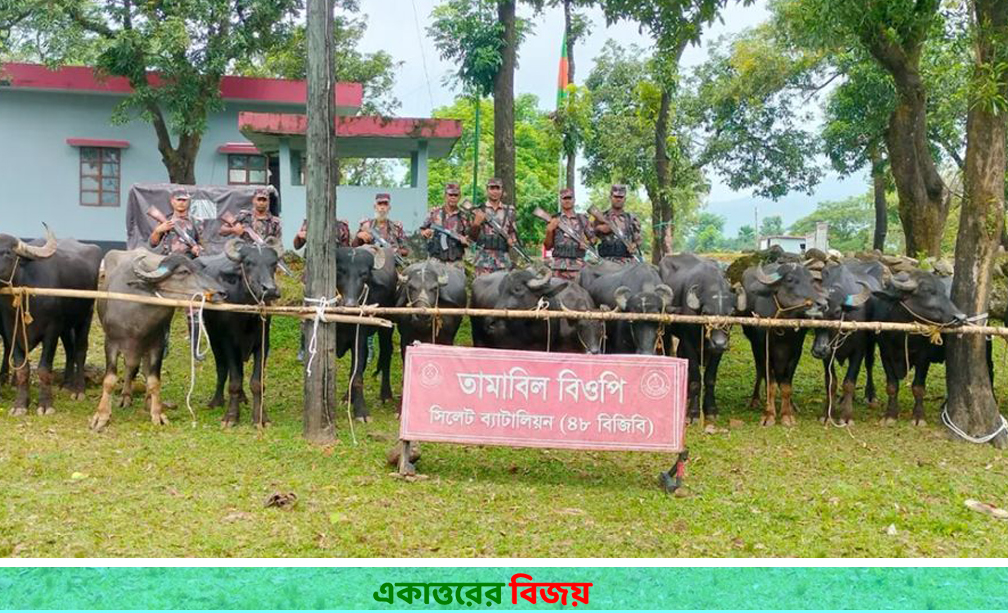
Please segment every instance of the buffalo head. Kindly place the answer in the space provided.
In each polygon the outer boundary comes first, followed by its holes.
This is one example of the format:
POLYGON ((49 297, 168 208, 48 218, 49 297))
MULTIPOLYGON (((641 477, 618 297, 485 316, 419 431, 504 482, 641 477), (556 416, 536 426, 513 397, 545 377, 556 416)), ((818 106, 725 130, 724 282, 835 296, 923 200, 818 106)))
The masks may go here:
POLYGON ((934 323, 944 325, 953 325, 965 323, 967 317, 949 298, 949 286, 939 277, 931 272, 916 270, 895 274, 883 290, 874 292, 876 296, 895 304, 895 308, 902 308, 913 319, 922 323, 934 323))
POLYGON ((280 294, 275 278, 276 270, 283 252, 282 244, 272 236, 265 240, 265 245, 234 239, 228 241, 224 249, 224 254, 233 265, 222 272, 222 279, 233 296, 247 291, 256 302, 269 301, 278 298, 280 294))

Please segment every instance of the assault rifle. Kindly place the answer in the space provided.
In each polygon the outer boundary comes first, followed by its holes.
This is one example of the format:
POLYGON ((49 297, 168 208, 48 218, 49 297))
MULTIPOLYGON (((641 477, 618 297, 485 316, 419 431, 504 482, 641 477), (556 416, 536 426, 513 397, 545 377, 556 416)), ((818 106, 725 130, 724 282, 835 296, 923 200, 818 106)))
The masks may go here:
MULTIPOLYGON (((587 240, 583 234, 579 237, 574 232, 565 222, 561 217, 558 229, 570 238, 578 243, 580 247, 595 258, 599 259, 599 255, 597 251, 587 240)), ((540 207, 536 207, 532 214, 548 223, 553 220, 551 215, 540 207)))
MULTIPOLYGON (((191 248, 195 247, 199 247, 198 243, 187 233, 183 227, 179 226, 173 226, 172 230, 175 230, 184 243, 191 248)), ((165 223, 169 221, 168 217, 161 211, 152 204, 145 213, 159 223, 165 223)))
MULTIPOLYGON (((484 215, 484 221, 489 224, 496 234, 506 241, 508 240, 508 236, 504 230, 493 216, 484 215)), ((527 262, 531 264, 534 262, 527 252, 522 248, 520 238, 511 246, 527 262)), ((474 212, 471 206, 462 209, 470 213, 474 212)))
POLYGON ((607 220, 601 212, 593 206, 588 209, 588 213, 598 221, 607 224, 612 232, 623 244, 637 262, 642 262, 643 258, 639 246, 632 246, 632 244, 618 225, 607 220))
MULTIPOLYGON (((243 234, 247 235, 257 244, 263 246, 268 246, 262 236, 252 228, 243 224, 243 234)), ((229 212, 225 212, 220 218, 226 225, 233 227, 237 221, 234 215, 229 212)), ((278 267, 282 272, 288 276, 293 277, 293 273, 288 269, 281 259, 278 258, 278 267)))

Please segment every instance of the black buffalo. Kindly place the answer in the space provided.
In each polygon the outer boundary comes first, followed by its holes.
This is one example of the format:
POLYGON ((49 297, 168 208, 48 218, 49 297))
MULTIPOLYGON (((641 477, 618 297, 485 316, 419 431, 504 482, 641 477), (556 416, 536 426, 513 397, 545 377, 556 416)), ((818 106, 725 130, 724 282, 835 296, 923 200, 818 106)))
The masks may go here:
MULTIPOLYGON (((966 322, 966 315, 952 303, 950 296, 950 278, 942 278, 930 272, 916 270, 908 272, 901 272, 891 278, 883 289, 874 293, 876 303, 874 317, 876 321, 904 323, 915 322, 945 326, 953 326, 966 322)), ((898 400, 899 384, 908 373, 907 364, 914 369, 912 392, 914 397, 913 424, 925 425, 923 406, 926 378, 931 364, 944 361, 944 346, 930 342, 926 336, 893 331, 882 331, 879 335, 879 348, 887 383, 888 406, 882 423, 894 424, 899 414, 898 400)), ((990 370, 990 343, 988 343, 988 366, 990 370)))
MULTIPOLYGON (((357 248, 341 247, 336 249, 337 286, 340 306, 355 307, 363 305, 394 306, 398 281, 393 250, 388 248, 361 247, 357 248)), ((339 323, 337 327, 337 357, 341 358, 350 350, 352 358, 350 393, 355 418, 360 421, 370 421, 363 393, 363 377, 368 356, 368 338, 377 331, 375 326, 347 324, 339 323)), ((383 403, 392 399, 390 376, 392 349, 392 328, 379 328, 377 332, 378 340, 378 352, 377 369, 382 374, 380 398, 383 403)))
MULTIPOLYGON (((270 423, 262 407, 262 371, 269 352, 270 317, 253 314, 208 310, 203 315, 215 362, 217 378, 215 392, 209 403, 211 407, 223 406, 224 383, 228 380, 229 405, 221 424, 228 427, 236 425, 240 418, 240 403, 243 396, 243 371, 245 362, 251 357, 253 362, 249 384, 252 394, 252 421, 260 427, 270 423)), ((271 237, 265 245, 249 243, 235 239, 229 240, 221 254, 199 257, 196 261, 206 275, 218 281, 225 289, 228 302, 239 304, 266 304, 281 296, 274 278, 282 250, 281 242, 271 237)))
MULTIPOLYGON (((0 299, 0 317, 8 347, 4 357, 6 369, 8 358, 13 364, 17 390, 11 415, 26 414, 29 401, 30 365, 27 354, 38 345, 43 345, 38 367, 39 381, 38 415, 54 413, 52 388, 52 364, 61 338, 68 356, 64 384, 76 400, 84 395, 84 367, 94 306, 94 299, 44 296, 16 297, 5 295, 0 299)), ((47 238, 43 244, 27 244, 10 235, 0 235, 0 284, 12 286, 90 290, 96 290, 102 251, 96 246, 81 243, 72 239, 57 240, 46 228, 47 238)))
MULTIPOLYGON (((659 262, 659 270, 662 280, 672 289, 674 297, 673 305, 683 314, 717 316, 728 316, 745 309, 744 294, 735 295, 717 262, 688 253, 666 256, 659 262)), ((689 398, 688 415, 691 421, 700 418, 700 392, 703 387, 702 413, 709 419, 715 419, 718 413, 715 392, 718 368, 724 352, 728 347, 729 337, 727 326, 706 328, 702 325, 677 323, 670 325, 666 334, 666 345, 670 345, 672 334, 679 339, 677 356, 689 360, 689 398)))
MULTIPOLYGON (((745 315, 778 318, 819 318, 826 307, 826 299, 813 278, 811 271, 799 262, 752 266, 743 273, 742 285, 745 296, 745 315)), ((781 399, 781 423, 788 426, 795 425, 792 397, 792 380, 800 358, 807 329, 773 328, 743 326, 743 331, 750 342, 756 369, 756 377, 750 406, 760 407, 759 389, 762 381, 767 380, 767 400, 762 420, 762 425, 773 425, 776 421, 776 394, 779 388, 781 399)))
MULTIPOLYGON (((166 338, 175 307, 152 305, 120 300, 100 300, 96 308, 104 332, 106 367, 102 385, 102 396, 89 424, 93 430, 102 430, 111 419, 111 397, 118 382, 117 371, 118 359, 121 354, 125 365, 125 377, 120 406, 128 405, 131 398, 132 382, 141 364, 145 366, 147 390, 151 420, 155 424, 167 424, 161 401, 161 369, 166 338)), ((223 300, 226 291, 221 284, 201 271, 196 263, 183 255, 158 256, 142 250, 128 251, 113 251, 108 252, 102 262, 104 273, 100 289, 140 296, 162 296, 166 298, 189 299, 195 296, 205 296, 212 301, 223 300)))
MULTIPOLYGON (((574 353, 597 354, 602 353, 606 334, 605 324, 602 320, 578 318, 552 319, 550 331, 551 336, 550 349, 556 351, 574 353)), ((558 293, 549 298, 551 310, 572 311, 598 311, 597 306, 586 289, 575 283, 566 283, 564 288, 558 293)), ((559 280, 553 279, 550 283, 557 284, 559 280)))
MULTIPOLYGON (((460 268, 431 259, 409 265, 399 276, 396 307, 442 307, 465 308, 467 299, 465 274, 460 268)), ((405 315, 398 318, 397 324, 400 337, 401 353, 404 363, 406 347, 415 341, 428 342, 445 345, 452 345, 462 321, 462 315, 442 315, 436 318, 428 315, 405 315)))
MULTIPOLYGON (((860 367, 864 362, 866 373, 865 396, 870 405, 877 400, 872 374, 876 341, 876 334, 868 329, 841 333, 835 329, 819 328, 815 330, 812 351, 813 356, 822 360, 826 385, 826 400, 824 404, 823 421, 831 419, 841 424, 853 423, 853 398, 860 367), (834 405, 837 394, 837 381, 834 366, 838 363, 847 363, 839 405, 834 405)), ((822 271, 822 288, 826 295, 827 306, 824 312, 824 320, 863 322, 873 320, 875 302, 872 298, 872 292, 882 289, 883 267, 880 262, 866 262, 852 259, 839 263, 829 263, 822 271)))
MULTIPOLYGON (((499 271, 479 276, 473 282, 471 304, 473 308, 508 310, 531 310, 537 308, 543 300, 542 308, 559 310, 559 304, 550 305, 549 299, 567 288, 569 282, 553 279, 549 270, 536 272, 526 268, 509 271, 499 271)), ((525 318, 471 317, 474 346, 508 349, 546 350, 547 330, 546 320, 525 318)))
MULTIPOLYGON (((662 281, 656 268, 648 263, 634 263, 623 266, 613 266, 611 262, 595 266, 587 266, 580 272, 579 283, 586 288, 594 301, 601 309, 613 309, 627 313, 667 313, 674 312, 672 289, 662 281)), ((658 353, 664 341, 663 325, 653 321, 610 320, 606 322, 606 353, 633 353, 651 355, 658 353)))

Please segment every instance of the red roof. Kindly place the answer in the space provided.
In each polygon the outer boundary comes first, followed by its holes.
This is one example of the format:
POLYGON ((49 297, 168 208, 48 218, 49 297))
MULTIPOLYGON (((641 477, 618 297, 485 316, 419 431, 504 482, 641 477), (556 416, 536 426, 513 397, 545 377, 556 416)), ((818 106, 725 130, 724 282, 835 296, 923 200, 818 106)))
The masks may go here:
MULTIPOLYGON (((29 89, 91 92, 118 94, 127 94, 132 90, 126 78, 120 77, 103 77, 96 75, 93 68, 85 66, 67 66, 52 70, 43 65, 20 63, 4 63, 0 69, 0 86, 29 89)), ((306 100, 307 90, 306 81, 232 76, 224 76, 221 82, 221 94, 224 99, 252 101, 272 104, 303 105, 306 100)), ((358 83, 342 83, 337 83, 336 94, 337 105, 345 111, 354 111, 362 105, 362 86, 358 83)), ((148 73, 148 82, 155 85, 161 81, 157 73, 148 73)))

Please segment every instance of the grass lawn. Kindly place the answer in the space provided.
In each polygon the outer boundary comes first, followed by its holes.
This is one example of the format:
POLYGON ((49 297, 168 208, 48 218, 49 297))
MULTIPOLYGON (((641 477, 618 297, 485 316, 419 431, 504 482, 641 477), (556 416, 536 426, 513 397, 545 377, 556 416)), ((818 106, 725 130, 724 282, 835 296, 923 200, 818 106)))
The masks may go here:
MULTIPOLYGON (((73 402, 61 390, 54 416, 9 417, 13 389, 0 391, 0 556, 628 556, 1008 556, 1008 524, 968 510, 962 503, 968 497, 1008 507, 1008 459, 994 448, 950 442, 936 425, 944 387, 944 368, 932 368, 926 406, 929 427, 909 426, 910 389, 901 390, 902 423, 887 429, 875 424, 881 412, 857 401, 854 428, 823 427, 817 420, 823 400, 822 367, 806 350, 795 382, 800 424, 794 428, 758 426, 759 413, 745 408, 754 378, 748 341, 737 330, 721 370, 718 392, 723 432, 707 435, 694 426, 686 434, 692 458, 686 470, 690 497, 669 497, 660 489, 656 475, 669 467, 670 458, 661 454, 558 451, 424 444, 418 468, 427 478, 410 483, 391 476, 384 457, 399 433, 394 407, 377 405, 378 379, 368 374, 366 391, 375 421, 355 426, 357 445, 353 444, 344 409, 339 412, 339 444, 324 448, 306 445, 301 438, 302 365, 296 360, 298 325, 292 318, 273 319, 273 350, 268 364, 266 402, 273 426, 262 434, 250 425, 250 410, 243 406, 242 425, 226 432, 218 426, 223 411, 205 409, 215 379, 212 356, 197 365, 193 402, 195 425, 185 405, 190 366, 182 316, 176 315, 163 397, 178 404, 167 427, 150 424, 140 392, 129 409, 115 409, 108 431, 97 435, 86 428, 101 391, 89 386, 85 401, 73 402), (296 492, 298 502, 286 510, 263 506, 273 492, 296 492)), ((1003 342, 995 345, 999 397, 1008 399, 1003 342)), ((88 364, 103 366, 101 331, 96 318, 88 364)), ((398 348, 393 364, 393 386, 402 379, 398 348)), ((342 390, 349 365, 346 359, 340 366, 342 390)), ((876 382, 885 390, 880 366, 876 365, 876 382)), ((468 344, 467 324, 459 336, 468 344)))

